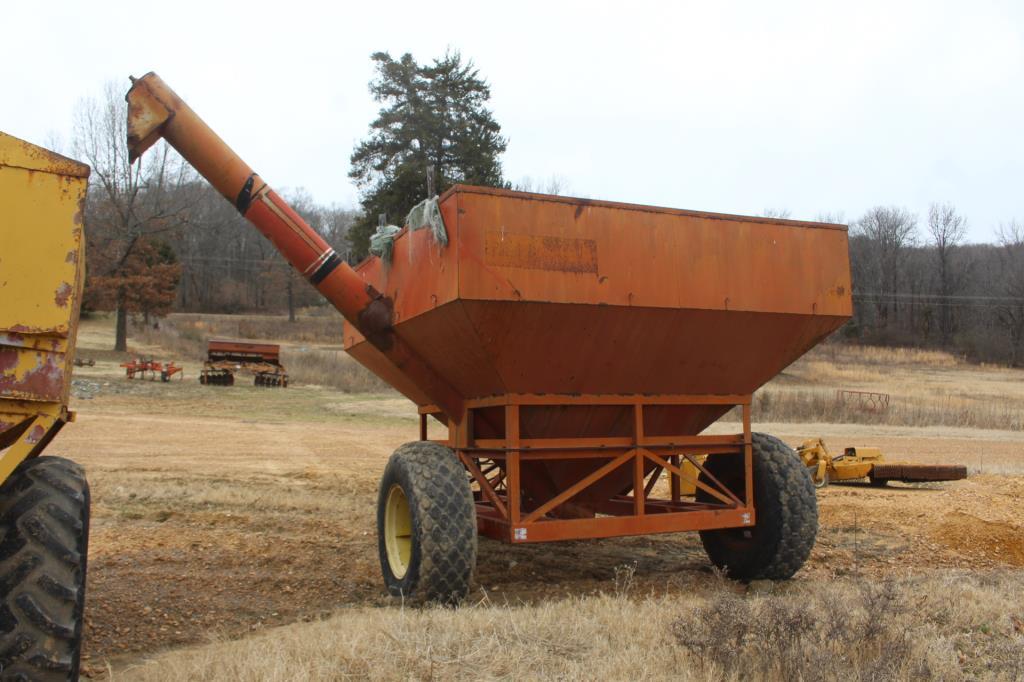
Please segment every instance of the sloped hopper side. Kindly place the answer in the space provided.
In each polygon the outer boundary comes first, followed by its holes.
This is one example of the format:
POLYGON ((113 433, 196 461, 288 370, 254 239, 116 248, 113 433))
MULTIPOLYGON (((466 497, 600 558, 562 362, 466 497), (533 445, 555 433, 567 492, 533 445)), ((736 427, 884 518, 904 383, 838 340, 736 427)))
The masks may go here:
MULTIPOLYGON (((747 394, 753 392, 844 323, 852 313, 847 233, 844 226, 702 213, 458 186, 440 198, 450 245, 440 248, 425 229, 398 237, 390 265, 372 257, 358 268, 361 275, 394 300, 398 333, 467 399, 504 394, 747 394)), ((531 408, 524 416, 522 437, 595 437, 628 434, 630 411, 581 406, 570 408, 531 408)), ((692 406, 650 410, 645 419, 648 434, 698 434, 729 408, 692 406)), ((344 344, 353 356, 422 406, 426 398, 385 363, 349 324, 344 344)), ((500 436, 501 424, 476 423, 476 437, 500 436)))

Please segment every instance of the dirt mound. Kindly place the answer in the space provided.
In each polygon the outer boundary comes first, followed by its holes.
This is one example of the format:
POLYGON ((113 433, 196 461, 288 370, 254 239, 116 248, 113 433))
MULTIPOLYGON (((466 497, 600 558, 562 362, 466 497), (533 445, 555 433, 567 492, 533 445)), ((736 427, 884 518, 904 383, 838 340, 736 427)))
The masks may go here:
POLYGON ((957 512, 948 514, 933 532, 934 538, 952 549, 978 555, 1015 566, 1024 566, 1024 528, 997 521, 989 521, 964 513, 957 512))

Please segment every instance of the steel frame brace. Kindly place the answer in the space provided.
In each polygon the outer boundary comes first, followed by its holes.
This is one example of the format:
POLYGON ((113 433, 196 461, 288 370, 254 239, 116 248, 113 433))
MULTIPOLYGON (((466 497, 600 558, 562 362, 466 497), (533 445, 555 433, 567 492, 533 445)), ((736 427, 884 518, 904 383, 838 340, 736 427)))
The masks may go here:
MULTIPOLYGON (((750 395, 720 396, 667 395, 655 396, 565 396, 516 394, 466 401, 466 418, 460 423, 449 420, 449 438, 442 442, 454 450, 470 476, 476 501, 479 533, 511 544, 751 526, 756 522, 753 495, 750 395), (529 405, 618 405, 633 408, 633 433, 627 437, 585 438, 520 438, 520 408, 529 405), (742 430, 741 434, 648 436, 644 432, 644 407, 648 405, 694 405, 741 406, 742 430), (606 462, 545 501, 535 501, 525 510, 520 469, 522 462, 569 460, 602 458, 606 462), (632 463, 632 494, 613 496, 597 508, 593 518, 559 518, 554 512, 612 472, 632 463), (708 471, 696 455, 714 455, 739 452, 744 458, 744 489, 732 490, 708 471), (473 433, 474 409, 504 407, 504 438, 475 438, 473 433), (707 503, 683 498, 680 492, 684 479, 715 500, 707 503), (651 497, 663 473, 669 477, 669 498, 651 497), (693 480, 681 463, 687 460, 704 480, 693 480)), ((420 439, 427 440, 427 418, 440 412, 435 406, 420 408, 420 439)))

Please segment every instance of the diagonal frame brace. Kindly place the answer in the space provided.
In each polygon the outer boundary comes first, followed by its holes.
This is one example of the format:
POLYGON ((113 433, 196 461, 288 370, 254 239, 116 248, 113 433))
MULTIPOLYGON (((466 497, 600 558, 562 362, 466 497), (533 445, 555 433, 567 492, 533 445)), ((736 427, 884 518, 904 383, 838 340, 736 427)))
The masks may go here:
POLYGON ((709 480, 717 486, 735 501, 739 505, 743 505, 743 501, 737 496, 726 486, 722 483, 714 476, 691 454, 683 453, 683 455, 699 472, 704 474, 709 480))
POLYGON ((631 449, 607 463, 543 504, 522 519, 523 524, 532 522, 543 516, 552 509, 567 501, 592 484, 631 459, 636 455, 636 449, 631 449))
POLYGON ((733 494, 726 488, 722 486, 727 495, 711 487, 697 479, 690 479, 681 467, 672 466, 667 460, 652 452, 643 449, 644 456, 656 464, 673 473, 682 479, 695 484, 695 486, 711 495, 723 503, 733 507, 738 507, 743 505, 742 501, 733 494))
POLYGON ((508 519, 509 515, 506 507, 497 494, 489 481, 471 459, 462 452, 458 450, 458 456, 463 464, 479 485, 483 493, 499 512, 503 518, 508 519))

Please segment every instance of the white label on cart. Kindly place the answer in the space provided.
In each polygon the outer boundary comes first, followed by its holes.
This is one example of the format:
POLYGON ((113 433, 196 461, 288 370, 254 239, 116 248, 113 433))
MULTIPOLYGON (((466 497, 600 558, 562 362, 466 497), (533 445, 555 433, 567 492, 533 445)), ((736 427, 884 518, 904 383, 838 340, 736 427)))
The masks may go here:
POLYGON ((518 541, 523 541, 527 540, 527 528, 514 528, 514 539, 518 541))
POLYGON ((748 525, 751 523, 750 513, 743 513, 742 516, 742 520, 743 524, 748 525))

